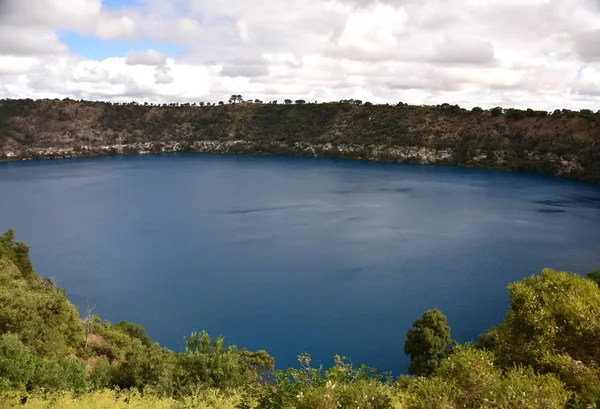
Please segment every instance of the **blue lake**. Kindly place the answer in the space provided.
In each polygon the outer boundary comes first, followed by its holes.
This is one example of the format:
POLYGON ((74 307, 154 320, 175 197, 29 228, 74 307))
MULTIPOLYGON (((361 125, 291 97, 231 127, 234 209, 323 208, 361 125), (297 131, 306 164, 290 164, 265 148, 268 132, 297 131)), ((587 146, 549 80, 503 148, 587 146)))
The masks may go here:
POLYGON ((357 364, 364 363, 399 374, 405 371, 408 361, 402 350, 407 329, 426 309, 440 308, 449 318, 454 337, 462 342, 475 339, 479 333, 501 321, 507 309, 506 285, 548 267, 582 273, 600 266, 600 186, 532 175, 450 167, 385 164, 327 159, 174 154, 8 163, 0 163, 0 230, 15 229, 18 238, 31 246, 34 266, 40 275, 56 277, 72 301, 81 308, 90 303, 98 315, 113 322, 128 320, 142 324, 154 340, 177 351, 184 347, 183 337, 203 328, 241 347, 266 350, 276 357, 278 368, 295 364, 297 355, 308 350, 317 361, 329 366, 335 354, 346 355, 357 364))

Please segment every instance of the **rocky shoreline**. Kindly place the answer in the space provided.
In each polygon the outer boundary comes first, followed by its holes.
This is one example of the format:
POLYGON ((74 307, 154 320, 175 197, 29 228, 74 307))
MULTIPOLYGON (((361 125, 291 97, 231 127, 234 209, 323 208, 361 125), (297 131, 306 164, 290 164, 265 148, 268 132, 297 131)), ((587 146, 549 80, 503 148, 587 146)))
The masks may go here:
MULTIPOLYGON (((505 170, 515 170, 504 159, 506 153, 502 151, 494 151, 491 156, 482 152, 461 163, 457 163, 456 153, 451 149, 436 149, 416 146, 412 146, 354 145, 312 144, 298 142, 291 144, 272 142, 233 140, 226 141, 205 140, 188 143, 176 141, 143 142, 109 145, 79 145, 71 147, 28 148, 23 150, 0 153, 0 162, 29 160, 74 158, 161 153, 201 153, 236 154, 280 155, 339 158, 400 163, 406 163, 428 165, 454 165, 500 169, 505 170)), ((553 154, 545 154, 527 153, 530 159, 537 162, 545 161, 559 169, 555 176, 568 177, 582 168, 576 160, 564 158, 553 154)))

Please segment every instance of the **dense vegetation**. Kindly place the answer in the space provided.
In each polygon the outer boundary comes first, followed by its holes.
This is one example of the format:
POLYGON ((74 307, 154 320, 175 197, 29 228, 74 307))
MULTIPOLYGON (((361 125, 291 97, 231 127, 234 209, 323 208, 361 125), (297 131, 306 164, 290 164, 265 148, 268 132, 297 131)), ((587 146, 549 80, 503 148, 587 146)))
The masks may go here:
POLYGON ((469 111, 456 105, 414 106, 403 103, 380 105, 351 100, 320 104, 289 100, 282 104, 257 101, 244 102, 240 95, 230 97, 230 104, 126 104, 64 100, 0 100, 0 159, 42 158, 183 151, 329 156, 400 162, 445 164, 528 171, 563 176, 600 183, 600 112, 559 110, 553 112, 496 108, 487 111, 477 107, 469 111))
POLYGON ((446 317, 438 310, 427 311, 408 331, 404 349, 411 359, 409 372, 419 376, 392 377, 365 366, 355 367, 344 357, 335 357, 335 365, 327 369, 313 366, 309 354, 300 355, 298 367, 281 370, 274 369, 274 360, 264 351, 253 352, 225 345, 223 338, 212 339, 206 332, 193 333, 186 339, 184 352, 176 353, 154 344, 141 326, 126 321, 113 325, 93 315, 89 309, 83 319, 61 289, 56 288, 52 280, 39 278, 31 268, 27 246, 16 241, 12 230, 0 236, 0 408, 162 408, 166 409, 201 408, 329 409, 340 408, 378 409, 531 408, 597 408, 600 402, 600 281, 598 271, 590 272, 589 278, 548 269, 509 286, 510 309, 502 323, 482 334, 478 343, 460 345, 453 341, 446 317))

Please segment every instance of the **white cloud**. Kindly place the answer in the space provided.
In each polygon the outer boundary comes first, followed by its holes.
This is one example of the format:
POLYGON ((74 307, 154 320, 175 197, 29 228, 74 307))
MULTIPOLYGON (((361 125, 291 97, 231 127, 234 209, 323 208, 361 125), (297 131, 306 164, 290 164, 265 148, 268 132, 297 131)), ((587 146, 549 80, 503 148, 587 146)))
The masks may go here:
POLYGON ((38 56, 50 54, 62 53, 67 51, 67 47, 60 42, 55 32, 49 29, 36 27, 30 28, 25 28, 9 25, 0 24, 0 55, 27 56, 38 56))
POLYGON ((484 64, 482 65, 492 64, 495 60, 493 46, 489 41, 474 40, 469 38, 451 37, 447 37, 443 41, 436 45, 430 61, 443 64, 470 64, 475 65, 484 64))
POLYGON ((26 74, 40 64, 38 58, 28 57, 0 56, 0 75, 9 75, 26 74))
POLYGON ((125 61, 127 65, 140 65, 157 66, 161 66, 166 63, 167 57, 156 50, 150 49, 145 52, 139 53, 134 51, 130 51, 125 61))
POLYGON ((137 6, 114 9, 103 8, 100 0, 0 0, 0 97, 54 97, 71 96, 96 99, 173 101, 178 100, 221 100, 234 93, 265 100, 278 99, 334 100, 348 98, 385 102, 435 103, 450 102, 468 106, 511 105, 551 109, 559 106, 596 109, 600 103, 600 3, 596 0, 290 0, 284 2, 272 0, 146 0, 137 6), (104 40, 134 41, 142 39, 150 44, 166 43, 178 45, 185 52, 169 56, 150 49, 143 53, 132 52, 126 57, 92 61, 71 54, 56 34, 61 30, 69 30, 104 40))

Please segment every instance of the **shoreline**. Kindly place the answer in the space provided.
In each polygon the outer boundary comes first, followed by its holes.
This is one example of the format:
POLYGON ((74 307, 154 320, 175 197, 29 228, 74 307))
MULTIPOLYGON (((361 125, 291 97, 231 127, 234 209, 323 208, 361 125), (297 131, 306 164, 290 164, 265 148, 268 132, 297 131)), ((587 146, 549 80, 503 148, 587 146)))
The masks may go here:
POLYGON ((287 144, 279 142, 248 141, 240 140, 221 141, 217 140, 204 140, 189 143, 172 141, 164 142, 144 142, 114 145, 88 145, 59 148, 31 148, 18 152, 9 152, 0 157, 0 163, 41 160, 86 158, 91 157, 122 156, 153 154, 188 153, 233 154, 244 154, 260 156, 280 156, 342 159, 386 163, 453 166, 465 168, 475 168, 535 174, 573 180, 598 185, 600 181, 591 180, 571 175, 573 171, 582 168, 574 161, 568 161, 555 155, 538 156, 533 158, 538 163, 543 162, 550 163, 553 168, 562 167, 563 171, 558 173, 525 167, 520 168, 503 161, 504 151, 493 151, 493 159, 487 154, 480 154, 464 162, 459 162, 453 149, 438 149, 414 146, 352 145, 315 144, 301 143, 287 144))

